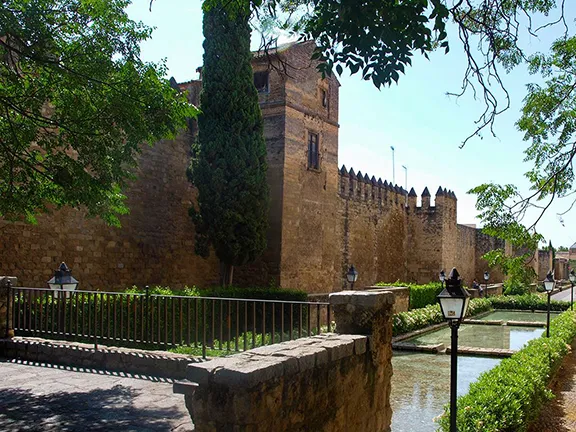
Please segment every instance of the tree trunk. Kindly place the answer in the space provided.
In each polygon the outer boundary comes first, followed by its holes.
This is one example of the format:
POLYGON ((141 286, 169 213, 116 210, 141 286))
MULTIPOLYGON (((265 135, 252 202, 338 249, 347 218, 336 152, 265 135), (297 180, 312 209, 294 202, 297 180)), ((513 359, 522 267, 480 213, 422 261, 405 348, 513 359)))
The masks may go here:
POLYGON ((232 284, 233 278, 233 274, 234 266, 227 263, 221 262, 220 263, 220 282, 221 286, 226 287, 231 286, 232 284))

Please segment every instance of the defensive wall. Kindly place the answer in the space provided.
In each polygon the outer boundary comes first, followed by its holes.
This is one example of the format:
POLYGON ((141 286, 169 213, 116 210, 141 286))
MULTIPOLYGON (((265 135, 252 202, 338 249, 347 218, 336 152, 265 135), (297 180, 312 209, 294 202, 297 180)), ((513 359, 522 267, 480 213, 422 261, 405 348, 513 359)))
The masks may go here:
MULTIPOLYGON (((345 271, 353 263, 360 273, 356 287, 399 280, 424 283, 437 278, 439 270, 457 266, 467 284, 480 277, 487 267, 481 256, 488 251, 503 244, 473 228, 457 224, 457 200, 454 192, 439 188, 433 198, 426 187, 419 200, 413 189, 408 192, 396 185, 338 165, 338 133, 339 83, 335 76, 321 77, 310 57, 314 48, 311 43, 285 45, 264 55, 254 54, 253 68, 266 85, 259 92, 268 152, 268 181, 271 193, 267 250, 257 262, 234 270, 235 283, 241 285, 275 285, 318 293, 338 291, 346 287, 345 271), (318 143, 313 155, 310 142, 318 143)), ((197 128, 194 120, 175 140, 164 140, 151 147, 143 145, 135 180, 127 191, 130 214, 121 216, 121 228, 106 226, 100 219, 88 218, 83 210, 55 209, 49 214, 39 216, 37 225, 0 221, 0 273, 16 275, 23 286, 44 286, 60 262, 65 260, 84 289, 119 289, 132 285, 159 284, 180 287, 187 285, 210 286, 218 282, 218 263, 213 255, 207 260, 194 255, 194 227, 187 211, 195 200, 196 192, 187 179, 186 173, 197 128)), ((179 84, 192 103, 198 104, 202 81, 194 80, 179 84)), ((492 269, 491 283, 500 281, 502 276, 492 269)))

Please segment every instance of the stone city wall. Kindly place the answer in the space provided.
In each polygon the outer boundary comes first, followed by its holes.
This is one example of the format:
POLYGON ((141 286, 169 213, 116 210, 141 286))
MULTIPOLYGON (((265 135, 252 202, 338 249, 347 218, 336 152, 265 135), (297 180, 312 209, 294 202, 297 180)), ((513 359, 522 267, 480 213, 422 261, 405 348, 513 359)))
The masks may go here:
POLYGON ((390 432, 391 410, 389 399, 392 370, 391 363, 391 317, 394 298, 391 293, 381 292, 374 293, 346 291, 330 295, 339 334, 327 334, 255 349, 233 357, 217 359, 204 363, 189 365, 187 372, 187 381, 174 385, 175 392, 184 393, 187 406, 198 432, 212 432, 225 430, 276 431, 341 431, 390 432))
POLYGON ((65 261, 72 270, 73 275, 80 281, 79 289, 98 289, 105 290, 125 288, 134 285, 170 285, 177 288, 186 285, 209 285, 218 281, 218 266, 215 259, 204 260, 194 254, 194 227, 187 211, 196 196, 185 175, 190 155, 190 135, 183 132, 177 139, 158 142, 154 147, 144 146, 139 161, 136 180, 127 192, 130 214, 121 216, 122 228, 108 226, 99 218, 87 218, 85 211, 67 208, 39 216, 37 225, 0 221, 2 244, 0 255, 0 273, 16 275, 21 286, 46 287, 48 279, 52 277, 60 262, 65 261))
MULTIPOLYGON (((339 172, 339 190, 342 236, 339 250, 340 270, 343 275, 352 263, 359 271, 357 286, 371 285, 380 281, 393 282, 399 280, 406 280, 407 242, 406 193, 400 188, 376 179, 360 172, 356 174, 353 169, 349 171, 343 166, 339 172)), ((341 289, 345 288, 346 279, 340 280, 345 283, 337 288, 341 289)))
MULTIPOLYGON (((455 194, 439 188, 433 205, 427 188, 418 207, 416 193, 352 170, 338 169, 338 137, 339 83, 335 76, 322 79, 310 58, 314 48, 313 43, 301 43, 282 48, 268 56, 255 55, 253 66, 256 72, 269 72, 268 91, 259 93, 268 153, 268 180, 270 191, 268 246, 262 257, 250 265, 234 268, 234 283, 241 286, 272 285, 318 293, 338 291, 346 288, 345 272, 352 263, 359 271, 359 287, 398 280, 421 283, 437 280, 439 270, 457 266, 466 280, 471 280, 487 267, 479 258, 479 235, 474 246, 472 231, 457 226, 455 194), (319 169, 308 167, 308 144, 311 134, 319 135, 319 169)), ((0 272, 17 276, 22 286, 44 287, 61 261, 65 261, 80 282, 79 289, 117 290, 134 285, 169 285, 176 288, 194 285, 205 287, 218 283, 219 265, 213 254, 207 261, 194 254, 194 227, 188 212, 197 194, 186 177, 191 145, 197 133, 196 121, 190 121, 188 128, 175 139, 162 141, 151 147, 143 146, 136 179, 127 191, 130 214, 121 217, 122 228, 108 227, 100 219, 87 219, 83 210, 63 209, 38 217, 38 225, 0 221, 3 248, 0 252, 0 272)), ((199 103, 201 81, 193 80, 180 85, 194 105, 199 103)))

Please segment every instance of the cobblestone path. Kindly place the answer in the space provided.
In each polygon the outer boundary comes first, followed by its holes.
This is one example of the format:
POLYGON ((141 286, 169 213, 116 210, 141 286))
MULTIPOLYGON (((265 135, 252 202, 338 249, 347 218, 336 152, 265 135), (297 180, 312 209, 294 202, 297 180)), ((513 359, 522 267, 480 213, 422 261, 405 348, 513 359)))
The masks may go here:
POLYGON ((542 409, 539 417, 530 427, 529 432, 572 432, 576 431, 576 340, 572 345, 572 352, 565 359, 561 367, 556 376, 556 380, 553 384, 552 389, 556 398, 546 404, 542 409))
POLYGON ((183 395, 172 395, 172 380, 160 378, 133 376, 124 374, 49 365, 35 365, 13 361, 0 360, 0 431, 167 431, 186 432, 194 429, 184 403, 183 395))

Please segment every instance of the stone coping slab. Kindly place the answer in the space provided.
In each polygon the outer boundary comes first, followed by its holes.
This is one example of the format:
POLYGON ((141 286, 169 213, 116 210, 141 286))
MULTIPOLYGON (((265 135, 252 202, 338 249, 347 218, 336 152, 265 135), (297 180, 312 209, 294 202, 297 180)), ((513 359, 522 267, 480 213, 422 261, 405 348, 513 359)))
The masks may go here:
POLYGON ((364 354, 369 348, 369 340, 367 336, 330 333, 258 348, 229 357, 217 358, 204 363, 189 364, 186 373, 187 380, 201 386, 210 383, 220 384, 235 389, 248 389, 272 379, 294 374, 351 356, 364 354))
POLYGON ((443 352, 446 348, 443 343, 435 344, 416 344, 405 342, 397 342, 392 344, 392 348, 396 350, 405 351, 425 352, 434 353, 438 353, 443 352))
MULTIPOLYGON (((509 357, 518 351, 509 349, 489 348, 458 346, 458 355, 474 355, 492 357, 509 357)), ((451 348, 447 347, 445 353, 450 354, 451 352, 451 348)))
POLYGON ((29 337, 17 337, 9 339, 0 339, 0 356, 38 362, 70 366, 89 367, 97 369, 141 374, 178 379, 184 378, 189 363, 206 361, 199 357, 163 351, 156 351, 104 346, 100 344, 96 350, 93 344, 89 344, 29 337))
POLYGON ((380 309, 386 305, 393 305, 395 301, 395 297, 393 293, 387 290, 380 291, 345 291, 329 294, 330 305, 341 305, 356 306, 374 309, 380 309))

